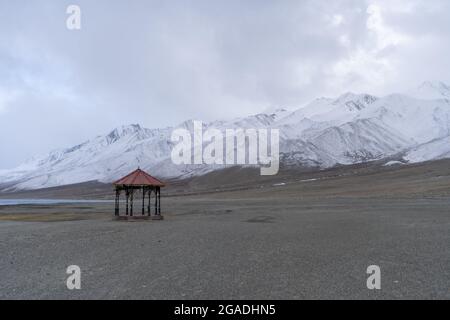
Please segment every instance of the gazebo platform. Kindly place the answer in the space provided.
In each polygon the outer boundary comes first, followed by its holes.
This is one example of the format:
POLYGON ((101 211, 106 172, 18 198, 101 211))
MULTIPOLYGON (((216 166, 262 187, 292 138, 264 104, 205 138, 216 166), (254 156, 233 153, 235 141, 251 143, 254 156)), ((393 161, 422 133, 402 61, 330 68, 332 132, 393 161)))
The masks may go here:
POLYGON ((119 216, 115 216, 115 220, 120 221, 132 221, 159 220, 164 220, 164 216, 162 215, 146 216, 148 215, 142 216, 138 216, 140 215, 134 216, 125 216, 121 215, 119 216))

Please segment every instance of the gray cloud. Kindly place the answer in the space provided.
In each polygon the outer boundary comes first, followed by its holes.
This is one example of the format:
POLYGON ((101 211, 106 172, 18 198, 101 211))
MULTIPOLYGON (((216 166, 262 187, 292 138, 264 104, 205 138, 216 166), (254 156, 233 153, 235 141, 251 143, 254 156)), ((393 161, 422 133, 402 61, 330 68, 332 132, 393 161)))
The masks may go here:
POLYGON ((180 1, 26 1, 0 2, 0 142, 1 153, 0 168, 10 167, 37 153, 73 144, 122 124, 140 123, 148 127, 174 125, 188 118, 210 119, 226 118, 260 112, 269 107, 281 106, 295 108, 318 96, 332 96, 347 91, 364 91, 379 94, 405 90, 427 79, 449 81, 450 27, 450 4, 447 0, 361 1, 297 1, 180 1), (82 9, 82 28, 79 32, 66 30, 66 6, 77 3, 82 9))

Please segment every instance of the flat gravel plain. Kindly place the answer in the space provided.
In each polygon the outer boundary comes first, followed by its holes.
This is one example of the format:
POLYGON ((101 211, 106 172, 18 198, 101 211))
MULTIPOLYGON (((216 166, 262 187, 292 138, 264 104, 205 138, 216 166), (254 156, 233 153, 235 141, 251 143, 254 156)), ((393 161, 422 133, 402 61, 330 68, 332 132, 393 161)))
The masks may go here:
POLYGON ((225 192, 212 195, 163 198, 164 221, 119 222, 112 219, 111 204, 2 207, 0 213, 0 299, 450 299, 450 199, 446 197, 438 198, 390 198, 328 197, 304 199, 294 196, 296 190, 287 188, 285 194, 282 186, 275 192, 225 192), (77 264, 81 269, 81 290, 68 290, 66 286, 66 267, 77 264), (378 265, 381 270, 381 290, 368 290, 366 268, 371 265, 378 265))

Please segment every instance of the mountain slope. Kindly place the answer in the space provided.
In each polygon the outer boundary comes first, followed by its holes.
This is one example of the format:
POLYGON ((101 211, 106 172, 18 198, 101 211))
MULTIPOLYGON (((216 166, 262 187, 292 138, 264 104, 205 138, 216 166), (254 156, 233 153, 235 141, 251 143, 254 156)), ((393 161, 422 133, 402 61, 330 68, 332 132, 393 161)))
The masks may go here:
POLYGON ((432 160, 436 160, 441 159, 450 158, 450 135, 442 138, 436 139, 426 143, 420 145, 408 151, 404 157, 404 159, 411 163, 417 163, 432 160))
POLYGON ((336 159, 336 162, 342 164, 349 164, 379 159, 392 154, 396 153, 409 146, 410 142, 393 130, 390 130, 376 119, 358 119, 358 120, 326 129, 319 135, 312 139, 312 143, 320 149, 325 151, 336 159))

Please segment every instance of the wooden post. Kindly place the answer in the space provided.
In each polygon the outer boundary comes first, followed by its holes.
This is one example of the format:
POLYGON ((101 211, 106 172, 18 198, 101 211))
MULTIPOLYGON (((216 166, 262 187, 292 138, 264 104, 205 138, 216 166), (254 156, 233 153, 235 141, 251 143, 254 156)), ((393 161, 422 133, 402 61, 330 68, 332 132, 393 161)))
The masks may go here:
POLYGON ((119 194, 120 194, 118 189, 116 186, 116 191, 115 206, 115 216, 119 216, 119 194))
POLYGON ((128 188, 125 189, 126 201, 126 216, 130 215, 129 214, 129 192, 128 188))
POLYGON ((149 218, 152 214, 151 213, 150 207, 152 203, 152 189, 151 186, 148 190, 148 206, 147 208, 149 218))
POLYGON ((157 192, 157 188, 154 189, 155 195, 155 201, 154 205, 155 209, 155 215, 159 214, 158 213, 157 205, 158 199, 157 192))
POLYGON ((160 187, 158 187, 158 215, 161 215, 161 202, 160 198, 161 200, 160 193, 160 187))
POLYGON ((146 215, 145 214, 145 188, 143 185, 142 190, 142 216, 146 215))
POLYGON ((131 196, 130 200, 131 204, 130 212, 130 216, 133 216, 133 206, 134 194, 134 190, 135 189, 131 188, 131 196))

